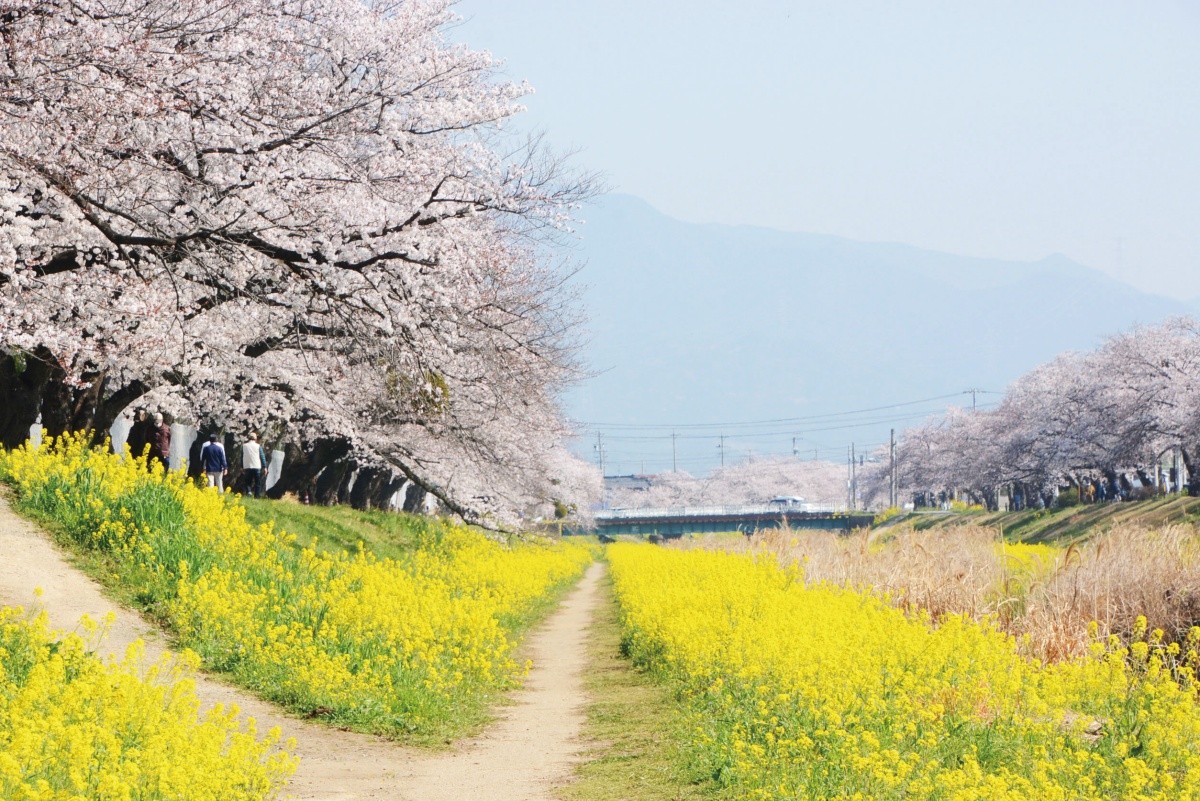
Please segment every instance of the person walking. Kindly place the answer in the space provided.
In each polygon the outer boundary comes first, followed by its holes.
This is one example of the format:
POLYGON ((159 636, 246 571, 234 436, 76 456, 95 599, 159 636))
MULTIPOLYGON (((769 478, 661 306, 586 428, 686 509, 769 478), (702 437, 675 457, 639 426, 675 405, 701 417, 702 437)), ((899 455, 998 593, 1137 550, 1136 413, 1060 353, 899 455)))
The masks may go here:
POLYGON ((252 496, 258 498, 262 497, 264 491, 265 477, 268 463, 264 448, 257 440, 256 432, 250 432, 247 440, 242 447, 242 462, 246 492, 252 496))
POLYGON ((228 464, 223 446, 217 442, 217 434, 209 434, 209 442, 201 449, 200 458, 201 464, 207 478, 207 485, 211 487, 216 486, 220 492, 224 491, 223 480, 228 471, 228 464))
POLYGON ((126 448, 130 457, 142 457, 146 455, 146 448, 150 441, 151 422, 145 407, 137 407, 126 440, 126 448))
POLYGON ((161 464, 164 471, 170 469, 171 432, 170 426, 165 423, 162 413, 156 413, 153 418, 153 424, 149 432, 150 453, 147 462, 148 468, 156 462, 161 464))

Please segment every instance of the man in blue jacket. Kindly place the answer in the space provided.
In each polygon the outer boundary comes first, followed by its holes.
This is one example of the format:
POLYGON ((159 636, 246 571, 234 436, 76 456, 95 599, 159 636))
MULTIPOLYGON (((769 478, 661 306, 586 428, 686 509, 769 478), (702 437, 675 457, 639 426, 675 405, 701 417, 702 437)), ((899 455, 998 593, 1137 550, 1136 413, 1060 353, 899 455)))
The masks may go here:
POLYGON ((224 492, 223 479, 228 471, 228 464, 223 446, 217 442, 217 434, 210 434, 208 443, 201 449, 200 458, 202 467, 207 477, 208 487, 216 486, 220 492, 224 492))

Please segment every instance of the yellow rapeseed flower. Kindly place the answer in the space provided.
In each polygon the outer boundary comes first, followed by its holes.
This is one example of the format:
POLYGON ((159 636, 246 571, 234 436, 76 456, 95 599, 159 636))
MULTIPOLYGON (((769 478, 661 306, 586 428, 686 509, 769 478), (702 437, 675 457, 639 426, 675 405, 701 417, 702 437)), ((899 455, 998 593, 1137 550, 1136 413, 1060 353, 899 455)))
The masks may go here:
POLYGON ((1152 632, 1129 648, 1114 639, 1085 659, 1046 666, 1022 657, 1014 640, 985 622, 952 615, 933 626, 927 616, 909 615, 870 595, 826 586, 803 587, 771 558, 620 544, 608 547, 626 645, 634 658, 674 683, 686 701, 692 753, 705 770, 745 798, 894 799, 1142 799, 1153 801, 1200 798, 1200 722, 1195 689, 1163 667, 1172 654, 1152 632))

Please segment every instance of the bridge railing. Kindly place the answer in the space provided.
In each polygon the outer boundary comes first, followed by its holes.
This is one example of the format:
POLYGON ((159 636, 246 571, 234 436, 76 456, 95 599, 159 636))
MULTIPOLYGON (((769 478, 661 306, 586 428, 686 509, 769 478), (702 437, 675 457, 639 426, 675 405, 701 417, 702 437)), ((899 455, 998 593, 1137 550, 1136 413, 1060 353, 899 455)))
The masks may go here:
POLYGON ((844 506, 808 504, 801 506, 787 507, 769 504, 691 507, 651 507, 598 510, 593 514, 597 519, 612 520, 673 517, 691 517, 695 518, 787 514, 832 514, 846 511, 844 506))

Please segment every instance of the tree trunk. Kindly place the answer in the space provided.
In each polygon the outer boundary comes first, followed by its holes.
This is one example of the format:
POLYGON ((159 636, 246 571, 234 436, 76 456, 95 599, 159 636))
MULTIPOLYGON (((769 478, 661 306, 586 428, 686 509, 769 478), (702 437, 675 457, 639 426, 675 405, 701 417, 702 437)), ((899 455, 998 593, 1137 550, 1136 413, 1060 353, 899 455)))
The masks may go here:
MULTIPOLYGON (((105 375, 91 375, 85 387, 72 387, 65 382, 65 373, 47 350, 41 349, 37 353, 0 354, 0 445, 9 450, 25 443, 40 413, 43 427, 52 435, 88 429, 97 443, 106 438, 118 414, 149 391, 142 382, 133 382, 113 391, 105 375)), ((290 492, 307 497, 316 504, 346 503, 360 509, 388 508, 395 493, 404 489, 403 508, 407 512, 423 513, 427 491, 408 477, 381 468, 361 467, 350 456, 350 445, 341 439, 318 440, 312 447, 304 449, 291 445, 285 446, 284 468, 277 482, 266 494, 275 500, 290 492)), ((230 433, 223 436, 229 467, 226 485, 235 488, 242 475, 239 445, 230 433)), ((201 476, 199 451, 211 433, 223 434, 209 425, 201 425, 189 454, 188 475, 201 476)))
POLYGON ((118 414, 146 392, 146 387, 137 381, 113 391, 105 374, 95 373, 84 376, 85 386, 78 387, 67 385, 65 373, 47 349, 39 349, 32 353, 4 354, 0 359, 0 441, 6 449, 24 444, 40 413, 42 426, 52 437, 73 431, 91 431, 95 442, 100 442, 107 436, 118 414))
POLYGON ((1186 488, 1188 496, 1195 496, 1200 495, 1200 477, 1195 470, 1192 456, 1187 447, 1180 446, 1181 459, 1187 474, 1186 488))
POLYGON ((7 449, 18 447, 28 439, 30 429, 36 422, 41 408, 43 388, 50 379, 50 365, 30 355, 23 354, 4 354, 0 359, 0 444, 7 449))
POLYGON ((406 480, 388 471, 372 467, 360 469, 350 495, 350 504, 357 509, 388 509, 391 498, 406 480))
POLYGON ((415 482, 409 481, 406 486, 402 506, 403 511, 411 513, 419 514, 424 512, 425 502, 427 494, 425 490, 415 482))

